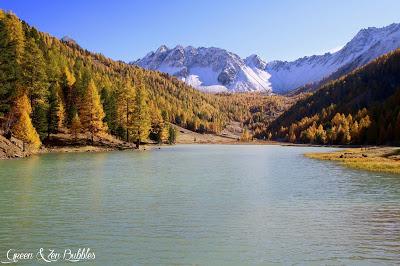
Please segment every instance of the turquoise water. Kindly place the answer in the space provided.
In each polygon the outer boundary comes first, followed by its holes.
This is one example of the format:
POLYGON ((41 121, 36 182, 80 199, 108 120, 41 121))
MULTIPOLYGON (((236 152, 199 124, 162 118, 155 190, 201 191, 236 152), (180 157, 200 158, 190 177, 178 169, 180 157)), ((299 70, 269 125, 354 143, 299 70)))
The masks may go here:
MULTIPOLYGON (((311 160, 303 156, 303 152, 326 151, 326 148, 234 145, 180 145, 144 152, 127 151, 123 152, 66 154, 49 154, 18 160, 0 161, 0 260, 5 260, 7 250, 12 249, 22 252, 37 252, 38 248, 55 249, 62 252, 66 249, 90 248, 95 254, 95 260, 83 264, 112 265, 271 265, 278 264, 323 265, 382 264, 392 265, 400 262, 400 176, 365 172, 343 168, 333 163, 311 160)), ((37 264, 37 260, 26 260, 24 264, 37 264)))

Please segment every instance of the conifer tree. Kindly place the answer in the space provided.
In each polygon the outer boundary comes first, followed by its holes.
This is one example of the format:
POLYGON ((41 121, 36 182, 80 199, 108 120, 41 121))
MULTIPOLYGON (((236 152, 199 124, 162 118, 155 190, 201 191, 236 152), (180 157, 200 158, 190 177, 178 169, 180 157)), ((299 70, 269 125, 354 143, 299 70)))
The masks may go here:
POLYGON ((104 121, 107 123, 108 128, 111 134, 116 135, 117 135, 118 121, 118 107, 116 93, 115 91, 110 91, 109 87, 104 87, 101 91, 101 99, 105 115, 104 121))
POLYGON ((79 111, 80 118, 82 125, 83 129, 89 132, 91 141, 93 144, 95 135, 106 130, 106 125, 102 122, 105 116, 98 92, 93 80, 90 80, 85 95, 82 100, 81 108, 79 111))
POLYGON ((245 127, 243 130, 242 134, 240 138, 240 140, 246 142, 246 141, 250 141, 251 139, 251 135, 248 129, 245 127))
POLYGON ((23 84, 28 90, 27 94, 29 95, 31 106, 35 105, 36 101, 44 101, 47 96, 48 92, 48 85, 46 71, 46 67, 42 51, 38 47, 34 39, 30 37, 26 42, 25 47, 23 63, 23 84))
POLYGON ((72 120, 71 125, 71 132, 74 138, 74 140, 77 140, 79 134, 82 126, 80 120, 80 119, 77 113, 76 112, 72 120))
POLYGON ((136 148, 139 148, 141 142, 142 142, 148 138, 150 129, 151 128, 150 117, 148 108, 147 103, 147 93, 145 88, 143 84, 140 84, 137 89, 135 95, 133 115, 133 119, 132 128, 133 138, 136 144, 136 148))
POLYGON ((38 149, 40 147, 41 143, 39 136, 32 124, 30 117, 30 114, 32 111, 29 100, 25 93, 16 98, 15 103, 13 107, 13 111, 12 112, 16 114, 17 118, 15 123, 12 128, 12 132, 15 137, 23 141, 24 144, 28 144, 31 149, 34 150, 38 149))
POLYGON ((66 125, 70 125, 74 115, 77 111, 77 107, 75 91, 74 92, 75 87, 76 79, 74 75, 69 69, 67 66, 65 66, 62 75, 62 91, 64 96, 64 100, 66 107, 66 125))
POLYGON ((154 111, 151 112, 151 122, 150 139, 157 141, 157 143, 161 143, 164 141, 165 137, 165 124, 162 117, 161 112, 161 111, 154 106, 150 109, 154 111))
POLYGON ((0 114, 9 112, 15 97, 22 92, 22 64, 24 53, 24 35, 22 25, 16 16, 8 13, 4 13, 1 9, 0 11, 0 85, 0 114))
POLYGON ((60 87, 58 83, 59 82, 55 82, 51 85, 48 98, 48 104, 49 106, 47 114, 47 122, 48 126, 47 131, 47 137, 50 137, 50 134, 55 133, 57 133, 59 129, 63 128, 64 118, 64 109, 61 98, 59 97, 60 87))
POLYGON ((133 129, 134 120, 135 118, 133 114, 133 113, 135 109, 134 104, 135 106, 135 92, 134 87, 133 87, 131 82, 128 77, 125 77, 122 83, 122 87, 119 93, 119 104, 120 108, 119 108, 121 116, 121 123, 125 128, 125 139, 128 143, 130 140, 130 133, 133 129))
POLYGON ((176 128, 171 125, 170 125, 168 129, 168 144, 170 144, 171 145, 176 143, 177 136, 177 132, 176 128))
POLYGON ((33 109, 32 116, 32 123, 40 137, 41 141, 42 139, 43 141, 48 134, 48 119, 47 115, 48 111, 48 104, 43 101, 39 101, 41 102, 36 102, 33 109))

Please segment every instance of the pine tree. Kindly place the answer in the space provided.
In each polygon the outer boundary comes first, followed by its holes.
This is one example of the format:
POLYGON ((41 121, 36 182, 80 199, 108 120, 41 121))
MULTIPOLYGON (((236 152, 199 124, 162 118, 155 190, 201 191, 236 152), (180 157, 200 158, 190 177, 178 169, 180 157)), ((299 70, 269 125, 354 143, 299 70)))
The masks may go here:
POLYGON ((97 89, 93 81, 94 80, 90 80, 87 89, 86 93, 82 100, 81 108, 79 111, 80 118, 82 125, 83 129, 90 133, 91 142, 93 143, 95 135, 106 130, 106 126, 103 122, 105 115, 100 101, 100 97, 97 91, 97 89))
POLYGON ((169 129, 168 127, 164 125, 164 126, 160 132, 159 130, 158 137, 159 144, 166 143, 168 141, 169 133, 168 129, 169 129))
POLYGON ((28 90, 27 94, 29 95, 31 106, 35 105, 36 101, 44 101, 47 96, 48 90, 48 85, 46 71, 46 67, 42 51, 38 47, 34 39, 30 37, 26 42, 23 63, 23 72, 22 70, 23 78, 23 84, 28 90))
POLYGON ((39 148, 41 144, 40 138, 32 124, 32 122, 30 118, 30 114, 32 111, 28 97, 24 94, 18 97, 17 96, 12 112, 16 114, 17 118, 15 123, 12 128, 12 132, 15 137, 23 141, 24 145, 26 142, 33 151, 39 148))
POLYGON ((151 122, 150 139, 151 139, 158 142, 156 143, 162 143, 163 141, 163 134, 165 134, 165 124, 162 117, 160 110, 154 106, 152 106, 151 110, 153 110, 151 114, 151 122))
POLYGON ((71 73, 71 72, 67 66, 65 66, 62 75, 62 80, 61 84, 62 88, 62 93, 64 96, 64 101, 66 108, 66 124, 69 126, 77 110, 75 87, 76 79, 73 73, 71 73))
MULTIPOLYGON (((24 35, 21 23, 15 15, 5 13, 0 9, 0 85, 0 115, 9 112, 14 99, 17 95, 22 93, 23 86, 22 85, 22 64, 24 53, 24 35)), ((11 125, 10 121, 7 125, 11 125)), ((6 131, 10 129, 7 127, 6 131)))
POLYGON ((56 82, 51 85, 49 94, 48 98, 48 102, 49 106, 47 114, 47 126, 48 124, 47 132, 47 136, 49 139, 50 135, 50 134, 57 133, 59 129, 63 127, 64 117, 64 110, 63 105, 61 99, 58 94, 60 90, 60 88, 58 82, 56 82))
POLYGON ((42 139, 43 141, 48 134, 48 119, 47 115, 48 111, 48 105, 46 102, 40 101, 41 102, 36 102, 36 103, 33 108, 32 117, 32 123, 40 137, 41 141, 42 139))
POLYGON ((76 112, 72 120, 71 125, 71 132, 75 140, 77 140, 78 136, 79 132, 80 133, 82 125, 81 124, 80 119, 77 113, 76 112))
POLYGON ((105 121, 111 134, 116 135, 117 135, 118 121, 118 111, 117 100, 118 100, 115 92, 106 87, 104 87, 101 91, 101 99, 105 115, 104 121, 105 121))
POLYGON ((176 143, 177 136, 177 132, 176 128, 171 125, 170 125, 168 129, 168 144, 170 144, 171 145, 176 143))
POLYGON ((141 142, 142 142, 148 138, 150 129, 151 127, 149 111, 147 105, 147 93, 145 88, 143 84, 139 85, 135 95, 134 108, 133 113, 133 117, 132 131, 134 140, 136 144, 136 148, 139 148, 141 142))
POLYGON ((123 82, 122 87, 119 93, 119 108, 121 116, 121 123, 125 128, 125 139, 128 143, 130 140, 130 132, 132 131, 135 117, 134 119, 133 115, 135 102, 135 91, 128 77, 125 77, 123 82))

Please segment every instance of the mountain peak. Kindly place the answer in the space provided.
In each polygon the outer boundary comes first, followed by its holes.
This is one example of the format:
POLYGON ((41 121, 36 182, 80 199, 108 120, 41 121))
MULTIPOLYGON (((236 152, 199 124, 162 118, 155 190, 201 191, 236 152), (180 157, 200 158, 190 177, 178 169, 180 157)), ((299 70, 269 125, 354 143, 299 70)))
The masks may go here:
MULTIPOLYGON (((264 71, 262 67, 258 69, 260 73, 256 73, 253 67, 247 66, 243 59, 237 55, 220 48, 212 47, 207 48, 203 47, 195 48, 191 46, 184 47, 178 44, 175 48, 171 49, 162 46, 154 53, 150 53, 145 57, 133 63, 147 69, 158 70, 176 76, 188 84, 201 90, 210 92, 233 91, 237 92, 242 91, 270 91, 270 85, 267 80, 268 73, 259 74, 264 71)), ((262 60, 254 60, 256 65, 259 66, 262 60)))
POLYGON ((185 47, 178 45, 171 49, 163 45, 158 48, 156 52, 152 52, 133 63, 147 69, 158 70, 176 76, 190 85, 199 89, 209 91, 229 91, 233 92, 244 91, 271 91, 282 93, 299 88, 307 84, 317 84, 335 75, 344 74, 371 61, 376 58, 400 47, 400 24, 394 23, 385 27, 380 28, 372 27, 360 30, 343 48, 320 55, 306 56, 293 61, 274 61, 266 63, 258 55, 253 54, 244 59, 233 53, 220 48, 212 47, 201 47, 197 48, 190 46, 185 47))
POLYGON ((72 38, 66 35, 67 36, 62 37, 61 40, 63 42, 68 43, 66 44, 71 44, 78 45, 76 41, 72 38))
POLYGON ((165 45, 161 45, 156 51, 155 53, 162 53, 167 51, 170 49, 165 45))
POLYGON ((255 67, 261 69, 265 69, 266 65, 266 62, 261 59, 258 55, 254 54, 253 54, 249 56, 244 60, 245 62, 245 63, 251 67, 255 67))

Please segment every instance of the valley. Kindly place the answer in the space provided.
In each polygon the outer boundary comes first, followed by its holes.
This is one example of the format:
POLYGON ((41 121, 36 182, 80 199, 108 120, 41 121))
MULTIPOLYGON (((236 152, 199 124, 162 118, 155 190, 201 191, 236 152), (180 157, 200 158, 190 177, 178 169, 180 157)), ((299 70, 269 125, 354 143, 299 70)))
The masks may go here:
POLYGON ((46 1, 4 0, 0 5, 0 263, 31 265, 44 264, 65 265, 72 262, 95 265, 399 265, 400 259, 400 28, 399 18, 400 2, 395 0, 367 1, 350 0, 342 1, 217 1, 213 0, 191 1, 46 1))
POLYGON ((0 78, 1 89, 0 122, 5 143, 9 143, 11 137, 23 144, 23 151, 15 149, 15 145, 3 145, 3 157, 18 157, 46 150, 89 151, 139 148, 143 145, 205 143, 268 143, 272 141, 319 145, 398 145, 399 108, 399 51, 394 50, 400 46, 400 24, 392 24, 386 27, 363 29, 341 49, 335 52, 301 58, 293 62, 276 61, 266 62, 255 54, 243 59, 235 54, 219 48, 200 48, 178 46, 173 49, 163 46, 141 59, 131 63, 111 60, 103 55, 86 50, 70 37, 59 39, 39 31, 20 20, 15 15, 2 11, 0 15, 0 46, 5 53, 0 56, 2 73, 15 78, 0 78))

